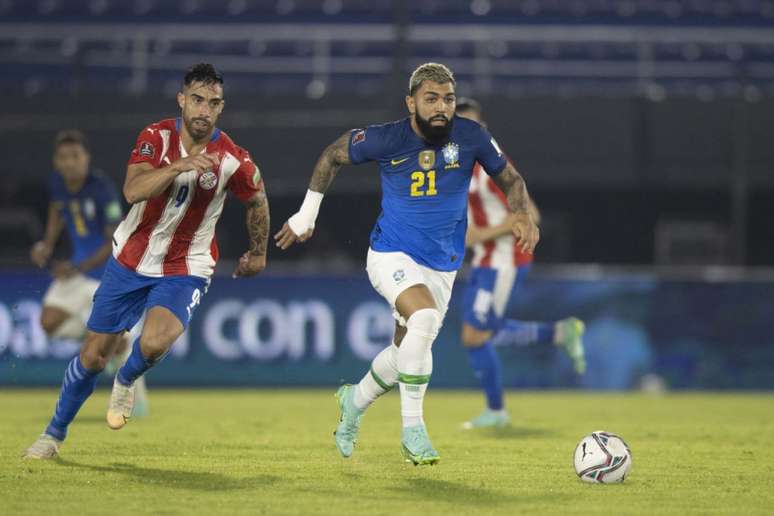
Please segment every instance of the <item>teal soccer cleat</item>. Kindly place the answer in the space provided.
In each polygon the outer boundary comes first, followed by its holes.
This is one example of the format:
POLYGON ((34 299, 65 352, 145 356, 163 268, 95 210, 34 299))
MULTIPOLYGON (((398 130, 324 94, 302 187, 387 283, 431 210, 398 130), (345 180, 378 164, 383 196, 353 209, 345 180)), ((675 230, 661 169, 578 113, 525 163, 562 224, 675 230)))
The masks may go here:
POLYGON ((490 428, 502 428, 507 427, 510 423, 510 418, 508 414, 505 410, 500 411, 496 411, 486 408, 483 412, 471 420, 463 423, 463 429, 490 428))
POLYGON ((433 448, 424 425, 409 427, 402 428, 402 453, 406 461, 418 465, 434 465, 440 460, 440 456, 437 451, 433 448))
POLYGON ((576 373, 581 374, 585 374, 586 366, 584 348, 582 337, 585 331, 585 324, 579 319, 574 317, 570 317, 559 321, 555 325, 555 344, 562 347, 572 361, 576 373))
POLYGON ((348 458, 352 455, 363 412, 357 409, 353 404, 354 386, 349 384, 345 384, 339 388, 335 395, 340 411, 340 417, 338 425, 334 433, 335 442, 338 449, 343 457, 348 458))

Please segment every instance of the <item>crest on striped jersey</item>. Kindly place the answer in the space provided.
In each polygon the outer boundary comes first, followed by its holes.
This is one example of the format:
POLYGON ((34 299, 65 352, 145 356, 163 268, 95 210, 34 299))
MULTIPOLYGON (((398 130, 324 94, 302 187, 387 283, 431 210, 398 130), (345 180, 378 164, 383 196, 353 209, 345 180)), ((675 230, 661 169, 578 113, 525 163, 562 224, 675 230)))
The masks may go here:
POLYGON ((213 172, 211 171, 207 171, 199 176, 198 182, 200 187, 205 190, 210 190, 214 188, 217 184, 218 180, 218 176, 213 172))

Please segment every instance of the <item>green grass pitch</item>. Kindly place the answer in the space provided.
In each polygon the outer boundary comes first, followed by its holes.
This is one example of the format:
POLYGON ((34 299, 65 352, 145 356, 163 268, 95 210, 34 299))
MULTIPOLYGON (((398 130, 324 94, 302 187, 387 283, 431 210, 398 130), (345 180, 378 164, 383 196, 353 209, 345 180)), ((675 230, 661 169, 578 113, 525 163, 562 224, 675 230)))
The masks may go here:
POLYGON ((107 390, 96 392, 76 419, 58 462, 21 461, 19 454, 43 429, 55 402, 56 390, 0 390, 0 514, 336 514, 341 515, 464 514, 774 514, 774 394, 691 394, 665 395, 511 392, 506 399, 513 417, 513 428, 501 431, 472 432, 461 430, 459 422, 479 411, 482 401, 477 393, 430 389, 424 408, 430 434, 443 459, 436 467, 415 467, 402 462, 399 449, 399 396, 390 392, 366 413, 354 457, 346 461, 338 456, 331 437, 337 413, 332 390, 159 390, 152 393, 152 414, 148 419, 131 421, 122 431, 110 431, 104 422, 107 390), (627 440, 633 450, 633 469, 623 485, 592 485, 579 482, 571 467, 573 447, 586 433, 601 429, 617 432, 627 440))

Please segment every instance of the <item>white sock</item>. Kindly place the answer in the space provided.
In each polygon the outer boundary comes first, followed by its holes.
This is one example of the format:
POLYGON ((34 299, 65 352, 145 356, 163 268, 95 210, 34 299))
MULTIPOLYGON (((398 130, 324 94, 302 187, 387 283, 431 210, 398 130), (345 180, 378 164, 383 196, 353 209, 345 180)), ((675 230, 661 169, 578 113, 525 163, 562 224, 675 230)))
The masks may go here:
POLYGON ((412 314, 407 321, 407 332, 401 343, 398 353, 398 365, 401 400, 401 413, 404 427, 423 425, 423 401, 432 371, 432 359, 431 346, 440 329, 442 318, 437 309, 421 309, 412 314))
POLYGON ((379 397, 393 388, 398 380, 398 369, 397 365, 398 347, 393 344, 391 344, 384 349, 373 359, 370 369, 356 386, 354 391, 353 402, 356 408, 360 410, 364 410, 379 397))

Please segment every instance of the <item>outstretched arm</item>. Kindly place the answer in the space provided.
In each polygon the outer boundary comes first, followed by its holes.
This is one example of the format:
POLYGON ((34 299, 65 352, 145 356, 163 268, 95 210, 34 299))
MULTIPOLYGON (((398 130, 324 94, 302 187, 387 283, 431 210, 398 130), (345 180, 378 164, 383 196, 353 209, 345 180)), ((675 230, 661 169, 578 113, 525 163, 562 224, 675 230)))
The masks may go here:
POLYGON ((249 239, 249 250, 243 254, 233 274, 234 277, 252 276, 262 271, 266 266, 266 259, 270 218, 268 201, 265 190, 261 189, 246 202, 246 223, 249 239))
POLYGON ((511 229, 520 243, 522 251, 532 253, 540 237, 538 228, 530 209, 530 200, 524 179, 515 169, 512 164, 508 163, 503 171, 492 179, 505 194, 510 208, 513 212, 511 229))
POLYGON ((275 236, 276 245, 282 249, 287 249, 296 242, 304 242, 310 238, 313 232, 315 222, 323 196, 331 184, 341 166, 350 163, 348 146, 351 132, 347 131, 325 149, 316 163, 306 196, 300 210, 289 219, 275 236))
POLYGON ((350 132, 347 131, 325 149, 316 163, 309 187, 310 190, 324 194, 329 187, 341 166, 350 163, 348 148, 350 136, 350 132))

